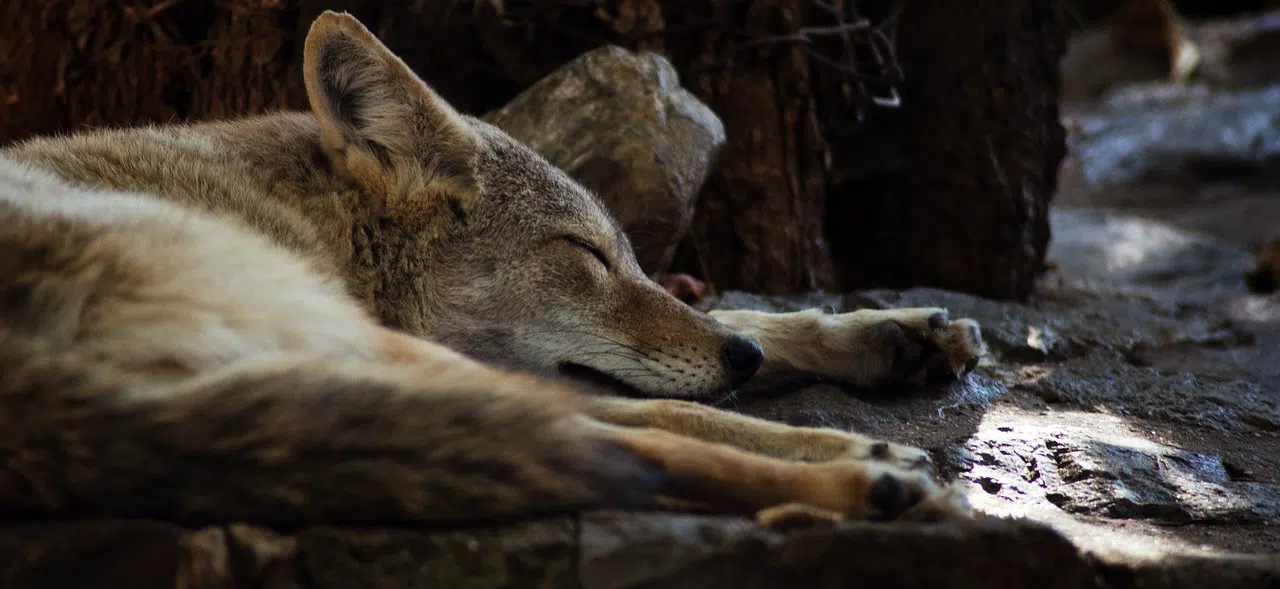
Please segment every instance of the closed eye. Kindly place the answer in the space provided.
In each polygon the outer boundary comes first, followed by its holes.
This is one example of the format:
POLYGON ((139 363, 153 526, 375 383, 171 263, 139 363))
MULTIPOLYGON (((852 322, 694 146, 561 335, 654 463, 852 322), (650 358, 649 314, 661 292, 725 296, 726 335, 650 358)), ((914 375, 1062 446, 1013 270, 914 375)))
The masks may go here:
POLYGON ((608 270, 612 267, 608 259, 600 249, 584 239, 576 237, 570 236, 565 239, 578 247, 582 248, 590 253, 608 270))

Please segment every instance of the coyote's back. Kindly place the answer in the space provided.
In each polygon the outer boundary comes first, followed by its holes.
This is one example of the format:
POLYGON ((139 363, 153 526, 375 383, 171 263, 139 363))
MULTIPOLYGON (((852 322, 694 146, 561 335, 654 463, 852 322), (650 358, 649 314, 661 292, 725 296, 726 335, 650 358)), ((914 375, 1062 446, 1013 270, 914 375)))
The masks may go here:
MULTIPOLYGON (((312 112, 276 114, 216 123, 98 131, 31 140, 0 151, 0 426, 0 512, 15 515, 142 515, 178 521, 250 520, 272 523, 469 520, 591 506, 651 503, 660 481, 659 469, 583 414, 578 395, 550 381, 486 366, 446 346, 476 352, 481 359, 554 366, 547 359, 516 356, 536 307, 485 301, 521 290, 511 282, 556 280, 557 276, 526 276, 513 253, 529 247, 486 238, 505 229, 530 238, 599 240, 616 227, 597 201, 559 171, 501 132, 453 111, 352 17, 326 12, 307 36, 305 67, 312 112), (509 325, 493 322, 495 308, 509 325)), ((598 260, 575 249, 569 261, 543 265, 574 273, 598 260)))
POLYGON ((187 522, 248 520, 287 524, 307 522, 445 521, 520 514, 644 498, 658 482, 653 469, 609 443, 575 430, 575 397, 549 385, 487 369, 442 348, 403 337, 379 327, 342 290, 285 250, 249 231, 192 210, 141 196, 76 189, 46 174, 0 159, 0 398, 0 509, 8 515, 143 515, 187 522))

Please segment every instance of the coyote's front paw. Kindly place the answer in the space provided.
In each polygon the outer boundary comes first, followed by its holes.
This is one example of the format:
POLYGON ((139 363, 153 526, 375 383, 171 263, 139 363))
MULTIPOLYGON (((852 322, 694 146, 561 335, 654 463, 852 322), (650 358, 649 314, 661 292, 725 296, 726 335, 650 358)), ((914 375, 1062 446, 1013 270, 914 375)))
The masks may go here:
MULTIPOLYGON (((811 466, 822 469, 813 483, 830 490, 837 496, 823 497, 818 514, 834 511, 842 514, 846 519, 879 521, 896 520, 937 521, 971 516, 971 508, 963 492, 956 486, 941 487, 928 474, 917 471, 908 471, 880 463, 851 460, 845 460, 811 466)), ((778 514, 761 512, 760 520, 779 520, 778 514)))
POLYGON ((970 319, 949 320, 947 311, 939 308, 906 308, 874 311, 876 321, 865 327, 861 335, 866 345, 879 355, 884 372, 880 377, 867 379, 885 384, 903 384, 920 385, 933 381, 960 378, 974 370, 985 351, 978 323, 970 319))
POLYGON ((936 502, 944 492, 928 474, 917 472, 906 472, 896 469, 869 465, 865 466, 870 482, 864 496, 865 506, 857 505, 850 512, 857 513, 865 509, 865 518, 873 520, 894 520, 902 518, 936 502))

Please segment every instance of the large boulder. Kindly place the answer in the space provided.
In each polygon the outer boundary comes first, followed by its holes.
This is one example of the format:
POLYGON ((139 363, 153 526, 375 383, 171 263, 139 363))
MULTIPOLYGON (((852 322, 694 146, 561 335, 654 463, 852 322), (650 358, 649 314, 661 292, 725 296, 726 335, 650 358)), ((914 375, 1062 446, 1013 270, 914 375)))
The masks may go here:
POLYGON ((665 58, 649 52, 631 52, 616 46, 607 46, 584 53, 528 88, 503 107, 486 115, 486 120, 519 139, 599 195, 629 236, 641 267, 651 275, 666 271, 692 222, 700 189, 726 140, 724 126, 714 112, 681 86, 675 69, 665 58))

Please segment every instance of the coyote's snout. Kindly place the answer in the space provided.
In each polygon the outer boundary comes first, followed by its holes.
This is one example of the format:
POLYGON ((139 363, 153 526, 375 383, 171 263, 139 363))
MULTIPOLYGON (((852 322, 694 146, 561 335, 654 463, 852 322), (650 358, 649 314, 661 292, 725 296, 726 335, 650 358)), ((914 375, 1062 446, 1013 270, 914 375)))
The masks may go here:
POLYGON ((601 386, 612 393, 633 396, 712 400, 739 387, 758 370, 764 357, 758 344, 681 303, 641 274, 624 237, 608 224, 600 224, 608 238, 595 242, 620 244, 612 248, 594 245, 586 237, 548 244, 543 252, 537 252, 518 271, 540 277, 497 287, 496 297, 511 307, 527 310, 516 318, 503 318, 511 330, 508 341, 497 337, 470 346, 456 342, 474 357, 535 370, 551 369, 575 380, 601 386), (527 292, 543 293, 537 301, 527 301, 527 292))
POLYGON ((643 276, 627 275, 617 279, 618 296, 599 310, 587 308, 571 314, 556 313, 542 326, 531 329, 521 347, 544 351, 549 363, 565 376, 603 386, 617 394, 651 397, 713 399, 743 385, 760 367, 764 356, 758 344, 702 314, 694 312, 648 281, 643 276))

